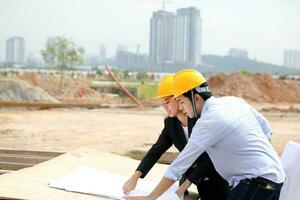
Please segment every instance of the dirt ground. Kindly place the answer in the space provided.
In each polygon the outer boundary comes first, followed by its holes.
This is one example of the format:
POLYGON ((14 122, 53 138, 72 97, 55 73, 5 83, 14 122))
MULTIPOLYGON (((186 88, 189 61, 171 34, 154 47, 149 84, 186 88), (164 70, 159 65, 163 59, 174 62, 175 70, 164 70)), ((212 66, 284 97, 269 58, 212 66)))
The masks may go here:
MULTIPOLYGON (((140 111, 133 109, 103 109, 95 110, 73 109, 37 110, 0 110, 0 149, 7 149, 40 150, 51 151, 59 151, 66 152, 87 145, 97 145, 102 151, 124 154, 129 150, 138 149, 148 149, 158 136, 163 126, 164 111, 160 108, 140 111)), ((267 112, 263 113, 270 122, 273 130, 273 135, 272 144, 280 155, 284 146, 288 140, 293 140, 300 143, 300 113, 267 112)), ((170 150, 175 152, 175 149, 170 150)))

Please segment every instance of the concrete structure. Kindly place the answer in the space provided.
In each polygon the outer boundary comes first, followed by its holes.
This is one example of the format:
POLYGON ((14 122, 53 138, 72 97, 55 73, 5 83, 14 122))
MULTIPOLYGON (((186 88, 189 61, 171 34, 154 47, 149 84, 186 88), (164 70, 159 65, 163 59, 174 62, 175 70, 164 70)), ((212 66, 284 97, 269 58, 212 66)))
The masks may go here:
POLYGON ((85 56, 85 60, 84 63, 85 65, 98 66, 100 63, 100 59, 99 55, 93 54, 89 54, 85 56))
POLYGON ((175 21, 176 17, 174 13, 163 11, 158 11, 153 13, 153 15, 151 19, 150 36, 150 62, 155 63, 161 64, 162 63, 173 63, 174 61, 174 50, 175 46, 174 42, 175 36, 175 21))
POLYGON ((202 24, 200 15, 200 11, 193 7, 183 8, 177 10, 176 24, 175 33, 176 33, 175 38, 175 63, 183 63, 191 65, 199 65, 201 62, 201 33, 202 31, 201 26, 202 24))
POLYGON ((238 58, 248 59, 248 51, 245 49, 231 48, 228 53, 228 56, 238 58))
POLYGON ((294 50, 290 49, 292 50, 285 50, 284 53, 284 61, 283 65, 286 67, 298 69, 300 69, 300 51, 298 50, 294 50))
MULTIPOLYGON (((153 81, 157 81, 158 82, 165 76, 170 74, 172 73, 158 72, 146 72, 147 76, 147 80, 153 81)), ((138 78, 139 72, 129 72, 130 79, 133 80, 138 80, 138 78)))
POLYGON ((24 38, 20 37, 12 37, 6 40, 6 63, 9 65, 24 64, 25 62, 25 42, 24 38))
POLYGON ((117 50, 116 55, 116 63, 119 69, 124 70, 130 70, 145 71, 147 68, 148 62, 148 58, 147 56, 143 54, 133 53, 126 50, 117 50))
POLYGON ((151 19, 150 38, 150 59, 151 63, 164 65, 165 64, 184 64, 192 66, 199 65, 201 62, 201 21, 200 14, 199 10, 194 7, 178 9, 176 14, 171 12, 161 11, 154 12, 151 19))
POLYGON ((35 54, 32 53, 28 55, 26 61, 27 68, 28 67, 44 67, 43 60, 40 54, 39 53, 35 53, 35 54))

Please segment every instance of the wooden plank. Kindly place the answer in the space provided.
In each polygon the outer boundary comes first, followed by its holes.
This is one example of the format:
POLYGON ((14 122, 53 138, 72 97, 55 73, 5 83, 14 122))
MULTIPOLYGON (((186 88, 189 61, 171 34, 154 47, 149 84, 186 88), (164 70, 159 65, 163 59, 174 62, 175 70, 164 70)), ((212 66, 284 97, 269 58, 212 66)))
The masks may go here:
MULTIPOLYGON (((78 193, 68 192, 47 187, 49 182, 58 179, 75 171, 78 166, 89 166, 120 174, 129 176, 134 170, 138 164, 138 161, 109 153, 105 153, 100 150, 97 150, 98 146, 93 148, 82 148, 74 151, 68 154, 65 154, 40 164, 15 172, 5 174, 0 176, 0 195, 8 198, 14 198, 44 200, 50 200, 54 199, 59 200, 109 200, 108 198, 98 197, 99 196, 86 195, 78 193)), ((147 179, 152 178, 157 178, 162 176, 162 172, 167 168, 158 164, 151 171, 147 177, 147 179)))
MULTIPOLYGON (((170 164, 178 155, 178 153, 169 152, 165 152, 158 161, 158 163, 165 164, 170 164)), ((139 160, 142 160, 146 154, 147 152, 148 151, 138 150, 132 150, 128 152, 125 154, 131 158, 139 160)))
POLYGON ((12 162, 17 163, 32 164, 32 165, 40 163, 48 160, 52 158, 53 157, 39 157, 29 156, 7 155, 1 155, 0 153, 0 162, 12 162))
POLYGON ((0 170, 17 170, 29 167, 32 167, 34 164, 17 163, 11 162, 0 162, 0 170))
POLYGON ((24 155, 39 156, 52 157, 56 157, 60 155, 64 154, 64 152, 54 152, 40 151, 36 151, 20 150, 3 149, 0 149, 0 153, 1 155, 5 154, 12 155, 24 155))
POLYGON ((14 150, 4 149, 0 149, 0 174, 3 174, 11 171, 20 170, 20 169, 30 167, 36 164, 41 163, 63 154, 62 152, 55 152, 35 151, 14 150))
MULTIPOLYGON (((129 177, 134 171, 140 162, 126 157, 101 151, 97 145, 90 147, 83 147, 40 164, 35 165, 35 166, 10 173, 4 174, 0 176, 0 195, 4 197, 11 198, 46 200, 50 200, 54 199, 59 200, 109 200, 108 198, 63 191, 47 187, 49 182, 60 178, 76 171, 78 166, 86 166, 100 169, 129 177)), ((163 175, 167 167, 166 165, 156 164, 147 175, 146 180, 158 182, 163 175)))

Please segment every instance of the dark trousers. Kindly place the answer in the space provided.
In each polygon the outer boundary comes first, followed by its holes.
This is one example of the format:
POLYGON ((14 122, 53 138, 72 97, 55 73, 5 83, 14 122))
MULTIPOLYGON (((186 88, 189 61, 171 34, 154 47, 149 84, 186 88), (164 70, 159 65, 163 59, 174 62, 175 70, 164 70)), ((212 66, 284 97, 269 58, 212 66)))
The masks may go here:
POLYGON ((224 187, 216 186, 211 180, 207 179, 199 182, 199 185, 198 183, 197 188, 200 200, 226 200, 228 197, 228 190, 224 189, 224 187))
POLYGON ((242 181, 229 192, 229 196, 227 200, 278 200, 280 195, 281 188, 283 184, 281 183, 279 184, 269 180, 263 178, 257 177, 259 178, 240 180, 242 181))

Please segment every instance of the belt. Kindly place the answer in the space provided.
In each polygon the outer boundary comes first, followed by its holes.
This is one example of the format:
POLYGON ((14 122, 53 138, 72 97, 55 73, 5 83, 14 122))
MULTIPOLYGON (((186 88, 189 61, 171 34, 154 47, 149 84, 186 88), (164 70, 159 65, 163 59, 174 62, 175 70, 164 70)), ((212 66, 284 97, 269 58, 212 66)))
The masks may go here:
POLYGON ((239 182, 250 185, 251 184, 259 185, 261 187, 268 190, 273 190, 277 189, 277 188, 282 186, 282 183, 276 183, 272 181, 261 177, 257 177, 257 178, 248 179, 244 179, 239 182))

